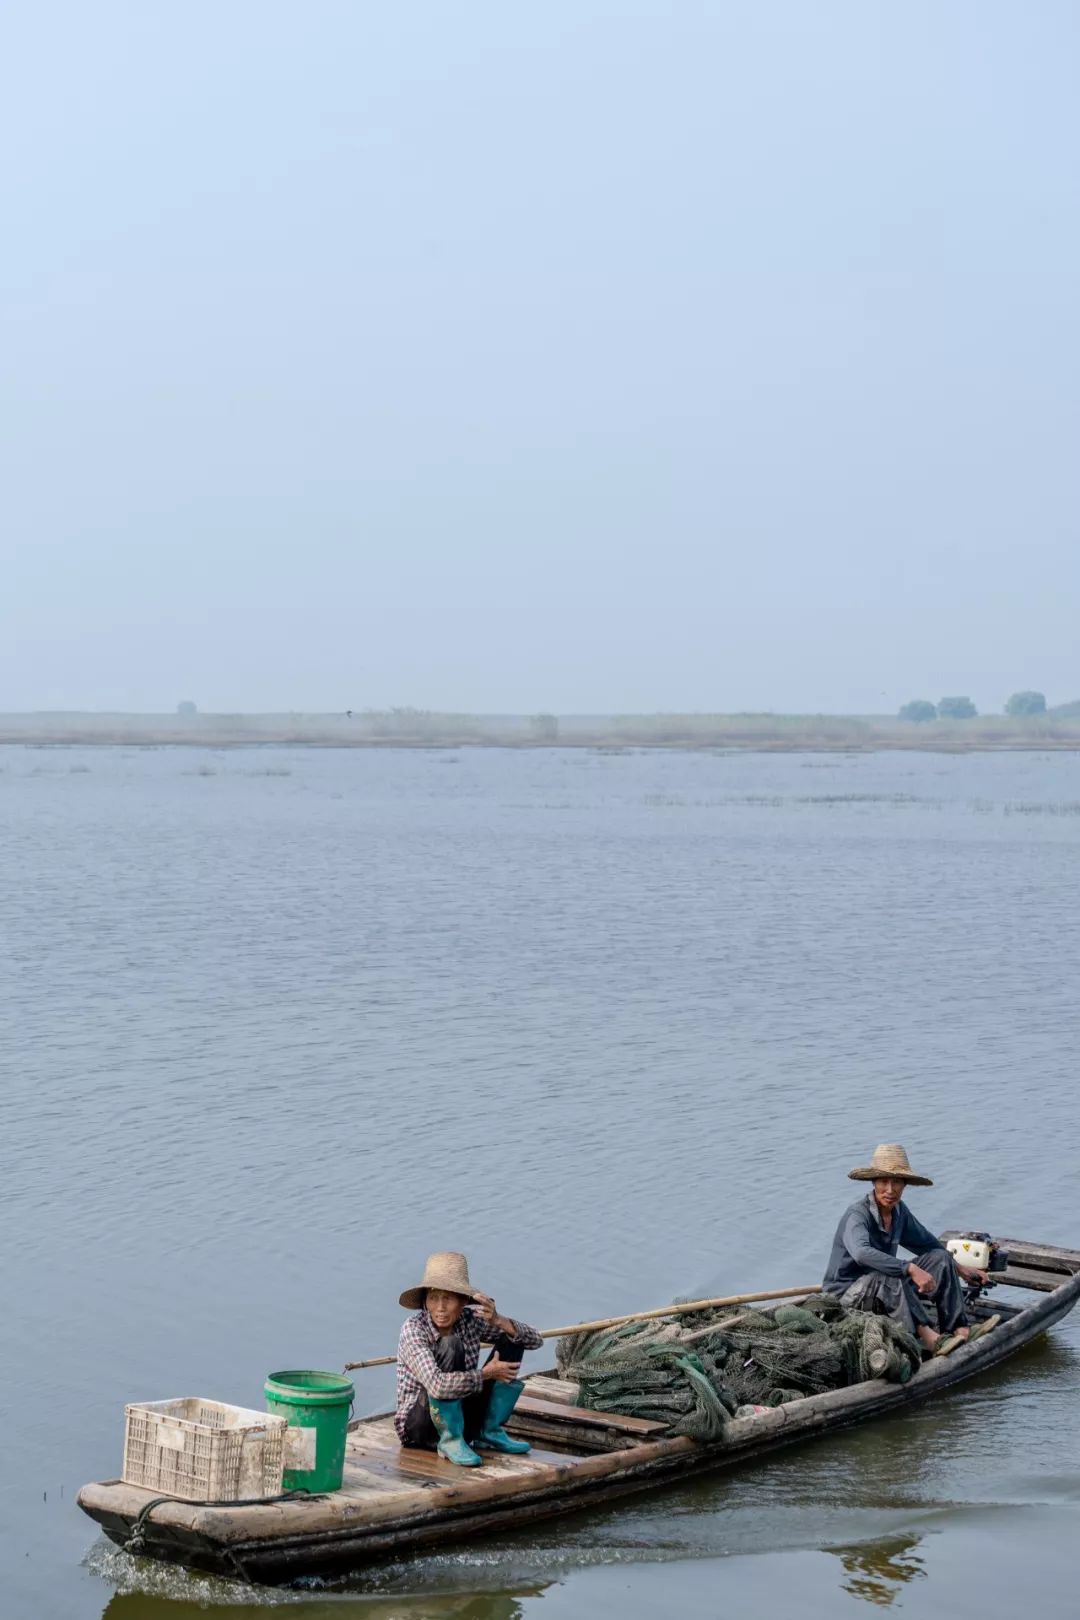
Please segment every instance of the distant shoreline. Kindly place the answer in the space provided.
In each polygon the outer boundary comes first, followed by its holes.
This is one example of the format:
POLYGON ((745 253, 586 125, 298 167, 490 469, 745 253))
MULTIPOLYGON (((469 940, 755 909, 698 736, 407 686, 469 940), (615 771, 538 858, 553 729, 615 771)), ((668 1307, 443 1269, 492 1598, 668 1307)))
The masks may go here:
POLYGON ((918 723, 882 717, 742 715, 544 716, 468 716, 399 710, 348 715, 199 715, 40 714, 0 715, 0 745, 39 747, 149 747, 232 748, 271 747, 440 749, 482 748, 531 749, 571 748, 607 752, 641 750, 848 753, 907 751, 948 753, 1080 751, 1080 718, 1046 715, 1022 719, 1002 716, 918 723))

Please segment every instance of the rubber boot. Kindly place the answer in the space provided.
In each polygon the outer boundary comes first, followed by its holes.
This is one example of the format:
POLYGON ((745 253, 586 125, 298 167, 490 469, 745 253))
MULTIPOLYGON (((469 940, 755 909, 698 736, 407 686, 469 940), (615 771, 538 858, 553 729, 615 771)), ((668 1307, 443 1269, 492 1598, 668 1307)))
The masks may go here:
POLYGON ((438 1435, 437 1451, 443 1458, 459 1466, 473 1467, 482 1465, 482 1459, 464 1440, 464 1414, 462 1400, 439 1400, 429 1397, 429 1410, 438 1435))
POLYGON ((502 1426, 510 1416, 524 1387, 523 1381, 505 1382, 493 1382, 489 1398, 484 1426, 476 1444, 498 1452, 519 1455, 527 1454, 531 1449, 529 1443, 511 1438, 502 1426))

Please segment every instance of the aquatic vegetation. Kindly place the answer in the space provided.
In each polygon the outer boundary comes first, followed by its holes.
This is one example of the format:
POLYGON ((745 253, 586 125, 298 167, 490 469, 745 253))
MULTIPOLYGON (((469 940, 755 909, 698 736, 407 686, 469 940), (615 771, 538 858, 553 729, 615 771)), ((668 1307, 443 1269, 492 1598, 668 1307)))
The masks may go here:
POLYGON ((1039 815, 1062 816, 1080 816, 1080 801, 1022 802, 1012 802, 1004 804, 1003 809, 1005 815, 1039 815))
POLYGON ((942 799, 899 792, 889 793, 866 792, 807 795, 732 794, 715 797, 689 799, 681 795, 656 793, 644 795, 642 802, 650 808, 715 808, 735 806, 757 808, 788 808, 810 806, 831 808, 847 805, 887 805, 897 807, 918 805, 929 808, 942 808, 942 799))
POLYGON ((900 792, 893 793, 855 793, 812 795, 800 796, 794 802, 802 804, 828 805, 849 804, 885 804, 898 805, 915 804, 938 805, 943 801, 900 792))

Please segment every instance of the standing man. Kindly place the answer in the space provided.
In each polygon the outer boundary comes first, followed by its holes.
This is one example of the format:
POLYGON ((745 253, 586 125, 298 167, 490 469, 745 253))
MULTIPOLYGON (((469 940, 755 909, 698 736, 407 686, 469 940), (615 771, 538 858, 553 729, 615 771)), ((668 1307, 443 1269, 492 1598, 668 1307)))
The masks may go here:
POLYGON ((421 1284, 400 1294, 400 1305, 416 1311, 403 1325, 399 1340, 395 1427, 403 1446, 437 1451, 450 1462, 463 1466, 481 1466, 483 1459, 473 1447, 513 1454, 528 1453, 529 1444, 510 1438, 504 1427, 525 1385, 517 1378, 523 1351, 540 1347, 543 1341, 537 1329, 499 1314, 493 1299, 472 1287, 464 1254, 442 1251, 429 1256, 421 1284), (482 1369, 478 1364, 481 1344, 495 1347, 482 1369))
POLYGON ((971 1330, 965 1313, 961 1282, 987 1282, 986 1272, 958 1265, 939 1239, 919 1222, 902 1198, 907 1186, 931 1186, 933 1181, 912 1171, 905 1149, 897 1143, 877 1146, 869 1166, 849 1171, 850 1180, 873 1182, 871 1193, 851 1204, 842 1217, 835 1234, 822 1291, 838 1296, 847 1307, 887 1315, 919 1340, 929 1355, 946 1355, 971 1337, 979 1337, 998 1323, 994 1317, 971 1330), (917 1257, 909 1262, 898 1258, 898 1247, 917 1257), (933 1321, 927 1303, 936 1306, 933 1321))

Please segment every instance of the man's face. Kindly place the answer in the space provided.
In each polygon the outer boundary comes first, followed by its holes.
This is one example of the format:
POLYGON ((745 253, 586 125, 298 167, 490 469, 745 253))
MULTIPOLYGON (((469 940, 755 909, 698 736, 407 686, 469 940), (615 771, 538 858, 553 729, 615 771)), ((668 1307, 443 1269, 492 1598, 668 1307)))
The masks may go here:
POLYGON ((463 1297, 455 1293, 437 1289, 428 1289, 426 1297, 426 1307, 437 1329, 443 1334, 451 1331, 458 1323, 466 1302, 463 1297))
POLYGON ((890 1210, 896 1207, 902 1199, 905 1186, 904 1181, 899 1178, 885 1177, 874 1180, 875 1197, 877 1202, 883 1209, 890 1210))

